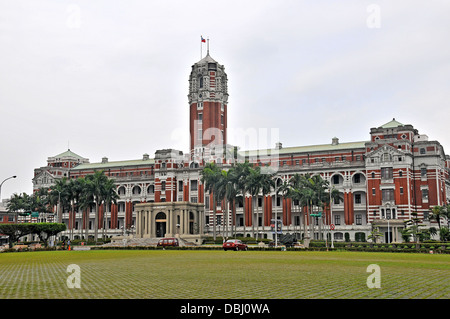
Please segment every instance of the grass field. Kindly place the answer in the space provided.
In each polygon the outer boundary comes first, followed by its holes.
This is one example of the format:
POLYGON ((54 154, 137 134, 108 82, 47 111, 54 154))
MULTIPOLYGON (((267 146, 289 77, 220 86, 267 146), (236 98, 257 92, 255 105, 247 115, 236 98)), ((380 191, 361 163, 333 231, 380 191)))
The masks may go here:
POLYGON ((446 299, 450 297, 450 255, 411 254, 395 253, 257 251, 238 252, 225 251, 131 250, 119 251, 109 250, 95 251, 62 251, 7 253, 0 254, 0 299, 65 298, 87 299, 106 298, 151 298, 174 299, 182 298, 207 299, 251 298, 255 299, 364 298, 381 298, 446 299), (378 264, 381 270, 381 288, 368 288, 366 282, 370 274, 366 271, 369 264, 378 264), (68 288, 66 282, 69 275, 66 267, 71 264, 79 265, 81 275, 81 288, 68 288))

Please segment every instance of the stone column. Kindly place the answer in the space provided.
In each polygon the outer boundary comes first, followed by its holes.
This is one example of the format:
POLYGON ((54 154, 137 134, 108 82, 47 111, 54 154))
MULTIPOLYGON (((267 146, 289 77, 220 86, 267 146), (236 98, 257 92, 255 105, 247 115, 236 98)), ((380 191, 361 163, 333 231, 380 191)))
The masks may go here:
POLYGON ((167 235, 171 236, 172 234, 172 228, 171 217, 171 213, 170 209, 167 209, 166 214, 166 232, 165 236, 167 235))
POLYGON ((155 220, 154 211, 152 210, 150 210, 149 221, 148 220, 150 227, 150 238, 154 238, 156 237, 155 226, 155 220))

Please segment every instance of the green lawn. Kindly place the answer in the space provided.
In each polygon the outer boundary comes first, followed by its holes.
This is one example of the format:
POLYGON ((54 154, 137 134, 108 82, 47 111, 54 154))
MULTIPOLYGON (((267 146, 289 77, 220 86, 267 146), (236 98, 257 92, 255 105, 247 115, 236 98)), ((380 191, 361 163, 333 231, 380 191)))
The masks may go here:
POLYGON ((193 298, 223 299, 234 298, 278 299, 307 298, 396 298, 433 299, 450 297, 450 255, 412 254, 395 253, 256 251, 239 252, 179 250, 111 250, 95 251, 72 251, 0 253, 0 298, 79 298, 83 299, 102 298, 160 298, 164 299, 193 298), (366 282, 369 275, 366 270, 371 263, 381 266, 381 288, 368 288, 366 282), (69 264, 77 264, 81 271, 81 288, 68 288, 66 282, 69 275, 66 270, 69 264))

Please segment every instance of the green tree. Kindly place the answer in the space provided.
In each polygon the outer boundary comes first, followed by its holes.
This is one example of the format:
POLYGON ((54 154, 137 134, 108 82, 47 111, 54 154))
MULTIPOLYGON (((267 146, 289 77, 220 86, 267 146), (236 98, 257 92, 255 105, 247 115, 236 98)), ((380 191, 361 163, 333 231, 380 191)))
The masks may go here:
POLYGON ((108 206, 109 208, 111 204, 117 204, 117 201, 120 197, 117 192, 116 189, 115 182, 114 180, 110 178, 106 180, 104 187, 104 203, 103 216, 102 220, 104 220, 103 235, 103 239, 106 236, 105 231, 108 227, 108 219, 104 217, 108 206))
POLYGON ((373 243, 377 243, 379 237, 380 238, 382 235, 380 231, 379 232, 379 227, 372 224, 372 228, 370 234, 368 235, 368 239, 372 240, 373 243))
POLYGON ((49 205, 56 206, 56 210, 57 218, 58 223, 62 223, 62 215, 65 209, 67 209, 70 205, 68 190, 67 185, 68 180, 66 176, 61 179, 58 179, 53 186, 49 188, 50 190, 48 201, 49 205))
POLYGON ((268 195, 274 190, 275 186, 274 175, 270 173, 262 173, 261 178, 261 187, 262 203, 262 207, 263 217, 264 219, 265 205, 265 197, 268 195))
POLYGON ((440 240, 445 241, 450 241, 450 232, 448 227, 444 226, 439 230, 439 232, 440 240))
POLYGON ((246 219, 246 201, 245 199, 248 192, 247 181, 248 176, 250 173, 251 166, 249 162, 247 161, 241 163, 237 163, 233 168, 233 181, 238 197, 241 196, 243 203, 243 215, 244 237, 245 235, 247 222, 246 219))
POLYGON ((213 202, 213 237, 216 241, 216 227, 217 207, 217 203, 219 199, 220 195, 217 191, 222 174, 220 168, 216 164, 212 162, 213 163, 207 163, 201 173, 202 177, 201 176, 201 181, 205 186, 205 190, 212 194, 213 202))
POLYGON ((260 167, 258 166, 255 168, 250 168, 249 173, 247 176, 246 183, 246 187, 248 191, 252 197, 252 232, 252 237, 256 238, 255 233, 255 211, 257 204, 257 199, 261 189, 261 178, 260 167))
POLYGON ((0 224, 0 233, 4 234, 4 235, 8 236, 9 247, 12 248, 14 244, 18 241, 20 237, 33 233, 33 224, 29 223, 14 223, 10 224, 0 224))
POLYGON ((438 227, 440 230, 441 226, 441 219, 444 215, 445 217, 445 207, 437 205, 434 205, 430 211, 429 219, 432 220, 436 220, 436 222, 438 223, 438 227))
POLYGON ((31 232, 37 235, 42 242, 43 242, 45 247, 48 247, 48 240, 49 240, 51 236, 55 236, 66 229, 66 224, 64 223, 34 223, 32 224, 31 225, 31 232))
POLYGON ((409 229, 410 233, 413 238, 414 242, 419 243, 422 231, 421 227, 422 227, 426 226, 420 223, 423 222, 418 217, 418 216, 417 212, 412 212, 411 214, 412 218, 405 221, 404 220, 405 226, 405 227, 409 229))

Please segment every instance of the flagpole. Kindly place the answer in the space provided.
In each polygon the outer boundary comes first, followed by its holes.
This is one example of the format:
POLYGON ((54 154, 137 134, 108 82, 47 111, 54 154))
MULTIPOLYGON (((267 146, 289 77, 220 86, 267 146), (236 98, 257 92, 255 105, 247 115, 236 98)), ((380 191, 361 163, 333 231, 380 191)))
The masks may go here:
POLYGON ((201 49, 200 50, 200 61, 202 58, 202 37, 201 35, 201 40, 200 45, 201 49))

